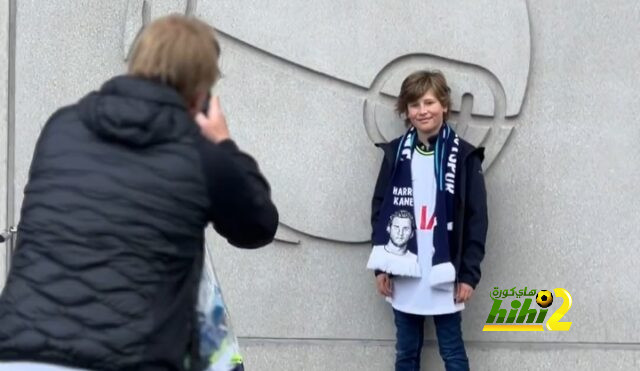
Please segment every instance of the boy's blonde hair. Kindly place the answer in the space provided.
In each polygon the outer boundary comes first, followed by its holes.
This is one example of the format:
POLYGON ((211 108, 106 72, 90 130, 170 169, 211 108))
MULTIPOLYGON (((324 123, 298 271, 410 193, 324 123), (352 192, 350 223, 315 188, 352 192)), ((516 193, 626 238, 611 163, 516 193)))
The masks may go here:
POLYGON ((128 71, 130 75, 156 80, 173 87, 181 94, 187 104, 193 102, 197 94, 208 91, 218 79, 220 73, 218 63, 220 52, 220 47, 213 28, 206 23, 195 18, 176 14, 157 19, 145 27, 138 36, 130 56, 128 71))

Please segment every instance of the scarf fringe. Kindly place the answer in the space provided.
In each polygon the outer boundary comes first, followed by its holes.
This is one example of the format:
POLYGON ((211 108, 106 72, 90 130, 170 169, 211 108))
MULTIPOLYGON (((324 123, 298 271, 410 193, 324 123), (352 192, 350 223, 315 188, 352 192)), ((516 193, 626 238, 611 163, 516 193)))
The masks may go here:
POLYGON ((455 268, 451 262, 444 262, 446 263, 437 264, 431 267, 429 275, 429 281, 432 288, 450 291, 452 287, 451 283, 455 282, 456 274, 455 268))

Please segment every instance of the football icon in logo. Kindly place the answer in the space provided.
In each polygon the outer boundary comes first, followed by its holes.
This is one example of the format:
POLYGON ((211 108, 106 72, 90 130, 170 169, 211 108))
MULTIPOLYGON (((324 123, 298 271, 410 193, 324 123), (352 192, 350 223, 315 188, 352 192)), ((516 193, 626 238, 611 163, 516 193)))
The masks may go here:
POLYGON ((545 308, 549 307, 552 304, 553 300, 553 295, 550 291, 546 290, 542 290, 537 293, 536 300, 536 302, 540 307, 545 308))

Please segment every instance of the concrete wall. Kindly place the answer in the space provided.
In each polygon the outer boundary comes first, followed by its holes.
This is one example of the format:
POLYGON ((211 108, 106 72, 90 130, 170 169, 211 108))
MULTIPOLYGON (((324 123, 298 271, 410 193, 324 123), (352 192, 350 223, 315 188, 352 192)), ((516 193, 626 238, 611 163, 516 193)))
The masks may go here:
MULTIPOLYGON (((6 175, 7 169, 7 156, 8 152, 7 147, 8 125, 9 121, 8 112, 9 62, 9 0, 4 0, 0 2, 0 52, 0 83, 0 231, 4 230, 7 226, 6 213, 7 215, 7 179, 6 175)), ((0 289, 3 287, 6 274, 5 270, 6 266, 6 244, 0 244, 0 289)))
MULTIPOLYGON (((72 103, 110 76, 124 71, 126 51, 144 21, 174 11, 198 15, 214 24, 221 34, 223 78, 217 88, 233 134, 240 146, 256 156, 270 181, 283 219, 277 242, 259 251, 239 251, 211 234, 212 255, 250 370, 387 370, 392 368, 394 331, 390 309, 375 292, 372 274, 363 269, 369 252, 369 203, 381 154, 371 143, 389 140, 401 132, 400 120, 392 114, 393 97, 403 77, 415 68, 439 68, 448 75, 454 92, 453 120, 459 133, 470 141, 487 147, 486 175, 491 221, 482 281, 464 313, 464 334, 474 370, 498 370, 551 368, 566 370, 627 370, 640 368, 640 299, 634 293, 640 259, 640 205, 635 184, 640 181, 639 70, 635 67, 640 59, 640 6, 635 0, 605 2, 553 1, 339 1, 293 2, 187 0, 86 2, 67 0, 40 2, 18 0, 16 21, 15 174, 17 216, 35 140, 47 117, 60 105, 72 103), (492 303, 488 293, 495 287, 567 288, 574 304, 563 320, 573 322, 570 332, 488 333, 481 330, 492 303)), ((429 323, 424 368, 442 369, 433 340, 433 326, 429 323)), ((2 94, 6 89, 6 62, 0 57, 0 125, 5 125, 2 94)))

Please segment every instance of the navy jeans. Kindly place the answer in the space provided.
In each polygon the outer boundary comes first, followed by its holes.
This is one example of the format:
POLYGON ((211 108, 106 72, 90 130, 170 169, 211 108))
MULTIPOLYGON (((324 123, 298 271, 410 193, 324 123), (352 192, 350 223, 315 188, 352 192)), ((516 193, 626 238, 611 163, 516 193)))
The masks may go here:
MULTIPOLYGON (((420 371, 420 360, 424 337, 424 324, 425 316, 405 313, 394 309, 394 313, 396 329, 396 356, 395 371, 420 371)), ((460 311, 450 314, 433 316, 440 354, 445 364, 446 371, 469 371, 469 365, 462 337, 460 311)))

